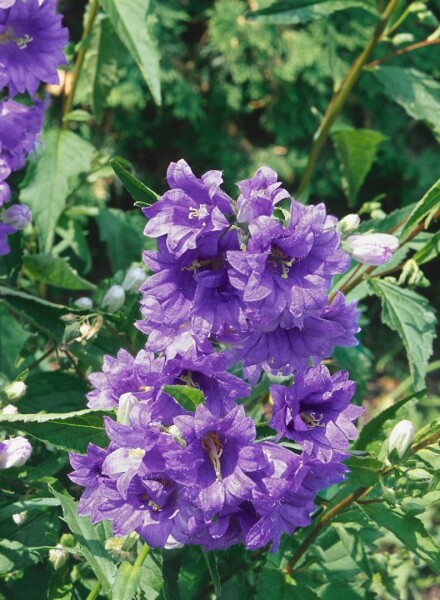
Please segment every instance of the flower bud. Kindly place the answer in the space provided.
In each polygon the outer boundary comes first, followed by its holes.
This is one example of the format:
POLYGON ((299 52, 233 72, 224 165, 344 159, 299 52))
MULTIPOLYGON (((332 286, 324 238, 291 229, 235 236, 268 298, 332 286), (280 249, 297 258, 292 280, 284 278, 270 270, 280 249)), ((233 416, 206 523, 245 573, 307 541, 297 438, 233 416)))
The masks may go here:
POLYGON ((112 285, 109 289, 104 296, 102 302, 102 308, 107 311, 113 313, 119 311, 125 303, 125 294, 124 290, 121 286, 117 285, 112 285))
POLYGON ((105 548, 113 559, 118 561, 129 560, 133 558, 132 554, 129 550, 129 548, 126 548, 125 541, 126 541, 124 537, 114 537, 106 540, 105 544, 105 548))
POLYGON ((91 298, 87 297, 81 297, 77 299, 76 299, 74 303, 78 308, 86 310, 91 310, 93 307, 93 302, 91 298))
POLYGON ((18 230, 24 229, 32 219, 32 214, 29 208, 25 205, 19 205, 17 204, 12 206, 2 213, 2 221, 18 230))
POLYGON ((27 519, 28 515, 28 511, 21 511, 23 512, 17 513, 12 515, 12 519, 14 523, 18 526, 21 526, 27 519))
POLYGON ((397 423, 391 432, 388 439, 388 451, 389 457, 394 450, 401 459, 406 453, 412 444, 414 437, 414 428, 412 423, 407 420, 403 420, 397 423))
POLYGON ((339 233, 344 236, 356 230, 360 223, 360 217, 356 214, 348 214, 338 222, 336 228, 339 233))
POLYGON ((0 0, 0 9, 7 9, 13 6, 16 1, 17 0, 0 0))
POLYGON ((52 563, 55 570, 59 570, 64 566, 68 559, 69 555, 63 548, 62 544, 57 544, 56 548, 50 549, 49 552, 49 561, 52 563))
POLYGON ((363 264, 378 266, 387 262, 391 259, 393 252, 397 250, 399 246, 398 239, 394 236, 388 234, 374 233, 372 234, 356 235, 348 236, 347 241, 348 245, 347 250, 355 260, 363 264))
POLYGON ((132 266, 127 272, 124 279, 122 283, 122 288, 126 291, 135 293, 139 292, 139 289, 143 282, 145 281, 146 277, 145 271, 140 267, 132 266))
POLYGON ((130 414, 134 406, 139 405, 139 400, 130 392, 120 395, 117 413, 117 422, 124 425, 130 425, 130 414))
POLYGON ((27 388, 25 383, 21 381, 14 381, 5 388, 5 392, 8 400, 13 401, 17 400, 24 396, 26 392, 27 388))
POLYGON ((17 407, 11 404, 9 404, 0 410, 0 414, 3 415, 13 415, 18 413, 18 411, 17 407))
POLYGON ((0 442, 0 469, 4 469, 8 468, 21 466, 25 464, 32 452, 32 447, 26 438, 19 436, 0 442))

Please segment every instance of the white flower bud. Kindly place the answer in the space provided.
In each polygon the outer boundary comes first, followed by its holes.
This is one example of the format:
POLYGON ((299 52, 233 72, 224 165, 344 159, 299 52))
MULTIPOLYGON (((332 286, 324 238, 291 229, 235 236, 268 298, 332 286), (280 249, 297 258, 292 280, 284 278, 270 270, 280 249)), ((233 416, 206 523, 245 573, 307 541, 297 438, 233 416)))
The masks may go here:
POLYGON ((10 401, 18 400, 25 395, 27 388, 25 383, 21 381, 14 381, 5 388, 5 392, 7 397, 10 401))
POLYGON ((11 7, 15 4, 16 0, 0 0, 0 9, 7 9, 11 7))
POLYGON ((2 410, 1 408, 0 414, 5 415, 13 415, 18 413, 18 411, 17 407, 11 404, 7 404, 2 410))
POLYGON ((105 548, 113 559, 118 561, 129 560, 133 558, 133 556, 129 549, 125 549, 125 538, 121 537, 114 537, 106 540, 105 544, 105 548))
POLYGON ((78 308, 86 310, 91 310, 93 307, 93 302, 91 298, 87 297, 81 297, 77 299, 76 299, 74 303, 78 308))
POLYGON ((69 553, 64 550, 62 544, 57 544, 56 548, 49 550, 49 561, 52 563, 55 570, 59 570, 64 566, 68 559, 69 553))
POLYGON ((117 285, 112 285, 109 289, 104 296, 102 300, 102 308, 107 311, 113 313, 119 311, 125 303, 125 291, 121 286, 117 285))
POLYGON ((143 282, 145 281, 146 277, 145 271, 140 267, 132 266, 127 272, 124 279, 122 283, 122 288, 126 291, 135 293, 139 292, 139 289, 143 282))
POLYGON ((347 241, 348 245, 347 250, 355 260, 363 264, 378 266, 388 262, 391 258, 393 253, 398 249, 399 245, 398 239, 394 236, 388 234, 374 233, 372 234, 356 235, 348 236, 347 241))
POLYGON ((28 515, 28 511, 22 511, 22 512, 12 515, 12 519, 14 523, 18 526, 22 525, 27 519, 28 515))
POLYGON ((32 446, 26 438, 19 436, 0 442, 0 469, 4 469, 8 468, 21 466, 25 464, 32 452, 32 446))
POLYGON ((388 439, 388 452, 389 456, 394 450, 401 459, 410 447, 414 438, 414 428, 412 422, 406 420, 402 420, 398 423, 397 423, 391 432, 388 439))
POLYGON ((128 392, 121 395, 119 399, 117 414, 117 422, 124 425, 130 425, 130 414, 134 406, 139 405, 139 401, 132 393, 128 392))
POLYGON ((344 236, 356 230, 360 223, 360 217, 356 214, 348 214, 338 222, 336 228, 339 233, 344 236))

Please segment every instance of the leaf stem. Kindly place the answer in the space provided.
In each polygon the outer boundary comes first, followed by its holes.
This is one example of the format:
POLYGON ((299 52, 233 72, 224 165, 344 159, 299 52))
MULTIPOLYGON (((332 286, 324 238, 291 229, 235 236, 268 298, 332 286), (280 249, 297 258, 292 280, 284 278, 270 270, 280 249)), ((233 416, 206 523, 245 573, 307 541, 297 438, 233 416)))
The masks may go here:
POLYGON ((344 105, 346 100, 357 81, 372 52, 379 41, 393 12, 397 6, 400 0, 391 0, 385 10, 379 17, 373 35, 364 50, 353 63, 348 72, 341 85, 333 97, 328 107, 327 111, 319 128, 315 134, 314 140, 307 164, 300 182, 297 194, 299 198, 303 195, 311 179, 319 155, 326 141, 332 126, 336 120, 344 105))
POLYGON ((101 584, 98 580, 95 585, 88 595, 86 599, 87 600, 95 600, 98 596, 101 590, 101 584))
POLYGON ((86 40, 91 34, 94 22, 96 18, 99 8, 99 0, 92 0, 80 43, 80 48, 76 57, 73 72, 73 77, 71 89, 68 95, 63 110, 62 121, 62 129, 65 130, 68 128, 68 122, 65 118, 72 110, 74 99, 86 52, 87 48, 86 40))
POLYGON ((394 52, 387 54, 381 58, 374 61, 364 66, 367 68, 373 68, 377 66, 390 59, 412 51, 440 43, 440 39, 435 39, 431 40, 428 39, 409 45, 394 52))

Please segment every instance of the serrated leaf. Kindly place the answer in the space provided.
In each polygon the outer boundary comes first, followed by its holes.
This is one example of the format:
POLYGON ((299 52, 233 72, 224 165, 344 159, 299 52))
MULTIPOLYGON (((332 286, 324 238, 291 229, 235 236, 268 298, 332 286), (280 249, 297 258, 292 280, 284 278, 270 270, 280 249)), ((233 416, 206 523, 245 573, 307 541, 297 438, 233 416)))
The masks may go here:
POLYGON ((185 409, 189 411, 195 411, 198 405, 202 404, 205 400, 204 394, 199 390, 188 386, 180 385, 164 385, 162 390, 173 398, 185 409))
POLYGON ((380 82, 384 86, 385 92, 390 98, 396 102, 412 117, 420 121, 424 121, 432 127, 437 136, 440 135, 440 126, 437 116, 440 110, 440 83, 425 73, 411 68, 406 68, 391 66, 379 66, 374 69, 373 74, 380 82))
MULTIPOLYGON (((414 209, 409 216, 402 231, 401 238, 404 239, 419 222, 426 217, 433 211, 440 209, 440 178, 428 191, 416 205, 414 209)), ((439 111, 440 109, 440 103, 439 105, 439 111)))
POLYGON ((335 12, 353 8, 362 8, 376 15, 376 10, 374 6, 366 0, 284 0, 279 2, 276 2, 267 8, 250 13, 247 15, 250 20, 257 20, 260 22, 283 25, 296 25, 303 24, 316 19, 327 17, 335 12))
POLYGON ((88 564, 101 584, 105 594, 109 595, 117 570, 106 550, 104 546, 107 535, 103 523, 92 525, 89 518, 79 516, 77 503, 66 492, 62 493, 52 489, 54 496, 60 501, 63 511, 64 519, 75 537, 88 564))
POLYGON ((331 136, 338 155, 342 172, 342 183, 344 191, 347 197, 349 206, 355 206, 358 193, 364 181, 374 162, 378 150, 381 143, 388 138, 378 131, 366 129, 342 129, 332 133, 331 136))
POLYGON ((432 260, 440 255, 440 232, 438 232, 433 235, 423 247, 414 254, 413 259, 418 265, 421 265, 432 260))
POLYGON ((267 566, 263 568, 259 577, 258 582, 257 592, 255 596, 255 600, 318 600, 318 596, 311 590, 301 585, 292 585, 287 582, 285 577, 281 571, 267 566))
POLYGON ((352 456, 344 462, 350 470, 349 481, 357 484, 355 485, 372 486, 377 482, 379 477, 379 470, 383 467, 383 463, 375 458, 369 457, 352 456))
POLYGON ((440 548, 428 533, 420 520, 413 516, 401 513, 391 509, 382 504, 364 504, 361 509, 376 523, 391 532, 410 550, 422 558, 435 572, 440 573, 440 548))
POLYGON ((109 414, 105 411, 95 411, 87 409, 68 413, 30 414, 0 415, 0 422, 4 428, 22 431, 44 442, 52 444, 65 450, 85 453, 90 442, 103 447, 108 446, 108 441, 103 424, 103 417, 109 414))
POLYGON ((148 206, 157 201, 159 197, 156 193, 146 186, 126 169, 123 163, 120 159, 114 158, 109 161, 111 166, 123 185, 130 194, 134 200, 148 206))
POLYGON ((94 290, 96 286, 81 277, 69 264, 66 259, 45 254, 38 254, 24 256, 23 263, 27 271, 34 279, 51 285, 57 287, 70 290, 94 290))
POLYGON ((150 6, 150 0, 102 0, 101 3, 119 38, 133 57, 157 105, 161 104, 159 56, 157 46, 148 27, 147 16, 150 6))
POLYGON ((43 148, 39 153, 38 159, 31 173, 30 180, 26 187, 21 191, 20 200, 31 207, 33 215, 33 221, 38 228, 42 242, 43 250, 48 253, 53 246, 56 224, 65 207, 68 196, 75 186, 80 175, 90 170, 95 150, 91 144, 72 132, 58 129, 51 129, 43 135, 43 148))
POLYGON ((416 392, 423 389, 426 371, 429 359, 432 353, 433 341, 436 335, 436 317, 433 309, 427 300, 422 296, 410 290, 401 288, 393 283, 384 280, 372 279, 369 284, 374 293, 380 297, 382 304, 382 321, 400 335, 404 344, 416 392))
POLYGON ((365 450, 368 446, 369 442, 376 439, 378 433, 386 422, 394 418, 399 409, 401 408, 411 400, 415 398, 419 399, 425 396, 426 392, 425 390, 421 390, 420 392, 411 394, 390 406, 386 409, 380 412, 377 416, 372 419, 363 427, 357 440, 354 446, 357 450, 365 450))

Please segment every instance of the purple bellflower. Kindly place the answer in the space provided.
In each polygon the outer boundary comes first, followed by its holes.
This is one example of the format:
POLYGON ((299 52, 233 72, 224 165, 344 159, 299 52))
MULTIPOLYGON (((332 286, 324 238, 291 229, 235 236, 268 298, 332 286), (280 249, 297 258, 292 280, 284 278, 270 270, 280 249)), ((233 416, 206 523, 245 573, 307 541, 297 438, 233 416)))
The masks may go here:
POLYGON ((238 182, 237 186, 241 192, 237 201, 237 221, 240 223, 249 223, 258 216, 272 216, 275 206, 284 199, 289 198, 289 193, 281 187, 282 183, 277 181, 277 173, 269 167, 263 165, 255 174, 252 178, 238 182))

